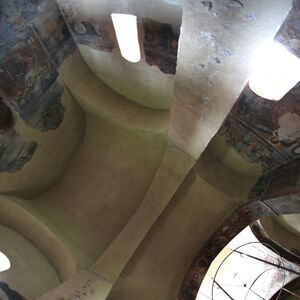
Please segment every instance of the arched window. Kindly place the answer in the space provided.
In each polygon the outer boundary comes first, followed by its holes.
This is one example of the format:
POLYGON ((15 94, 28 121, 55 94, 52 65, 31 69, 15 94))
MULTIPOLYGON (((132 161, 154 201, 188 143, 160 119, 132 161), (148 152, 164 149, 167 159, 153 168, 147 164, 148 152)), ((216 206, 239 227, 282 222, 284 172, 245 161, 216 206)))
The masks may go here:
POLYGON ((9 258, 2 252, 0 250, 0 272, 3 272, 10 269, 11 265, 9 258))

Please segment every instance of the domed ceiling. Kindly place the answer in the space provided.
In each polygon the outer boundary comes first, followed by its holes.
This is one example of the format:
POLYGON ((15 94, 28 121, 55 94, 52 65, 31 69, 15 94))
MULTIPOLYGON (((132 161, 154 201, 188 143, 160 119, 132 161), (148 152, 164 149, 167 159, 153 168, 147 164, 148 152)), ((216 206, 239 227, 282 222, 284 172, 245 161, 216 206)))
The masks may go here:
MULTIPOLYGON (((210 1, 178 0, 151 1, 123 0, 11 0, 0 2, 0 229, 3 236, 3 247, 12 262, 9 272, 0 273, 0 281, 7 282, 12 290, 17 290, 28 299, 134 299, 175 299, 194 300, 203 277, 211 261, 229 240, 251 222, 263 216, 276 216, 282 214, 297 214, 293 217, 283 217, 278 226, 293 236, 300 211, 299 197, 300 125, 300 84, 296 84, 279 102, 263 98, 253 92, 248 82, 253 69, 252 59, 257 48, 266 41, 275 40, 300 59, 300 6, 298 1, 282 0, 239 1, 235 0, 210 1), (133 63, 123 58, 111 14, 129 14, 135 16, 141 59, 133 63), (29 255, 32 266, 29 271, 25 255, 29 255)), ((0 291, 7 289, 6 285, 0 286, 0 291)))

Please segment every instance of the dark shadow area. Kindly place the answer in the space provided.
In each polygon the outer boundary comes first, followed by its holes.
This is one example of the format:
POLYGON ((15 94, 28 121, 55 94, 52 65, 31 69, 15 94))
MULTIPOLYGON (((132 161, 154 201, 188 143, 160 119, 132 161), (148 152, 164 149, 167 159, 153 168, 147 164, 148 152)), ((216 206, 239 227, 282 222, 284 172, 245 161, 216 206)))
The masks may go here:
POLYGON ((0 99, 0 131, 4 131, 7 129, 12 127, 13 125, 13 116, 12 112, 8 106, 3 102, 1 98, 0 99))

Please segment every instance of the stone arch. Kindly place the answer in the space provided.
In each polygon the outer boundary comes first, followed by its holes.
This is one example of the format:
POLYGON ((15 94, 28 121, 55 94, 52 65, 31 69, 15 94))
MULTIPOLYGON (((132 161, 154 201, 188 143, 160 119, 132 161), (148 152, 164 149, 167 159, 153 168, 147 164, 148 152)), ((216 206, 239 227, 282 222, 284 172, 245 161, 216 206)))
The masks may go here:
POLYGON ((236 210, 217 230, 197 253, 194 257, 189 267, 182 284, 178 295, 178 299, 183 300, 195 300, 202 281, 210 265, 215 258, 225 246, 231 240, 248 225, 262 217, 269 216, 276 216, 284 214, 289 214, 300 213, 300 157, 288 163, 270 171, 262 175, 250 192, 247 203, 236 210))

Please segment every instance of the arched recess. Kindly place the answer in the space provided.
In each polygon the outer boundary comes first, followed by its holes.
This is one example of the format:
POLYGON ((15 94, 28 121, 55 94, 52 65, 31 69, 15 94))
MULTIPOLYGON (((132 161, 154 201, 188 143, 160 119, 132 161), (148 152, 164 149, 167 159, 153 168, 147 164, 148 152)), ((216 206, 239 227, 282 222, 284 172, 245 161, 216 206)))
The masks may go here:
POLYGON ((300 213, 300 158, 295 160, 266 173, 259 178, 256 184, 250 192, 247 203, 243 206, 239 208, 222 224, 206 243, 197 253, 194 257, 192 262, 188 269, 182 284, 178 295, 178 299, 183 300, 195 300, 202 281, 210 265, 214 259, 226 245, 230 241, 244 228, 261 217, 300 213))
POLYGON ((41 222, 37 218, 15 203, 12 198, 6 198, 0 195, 0 224, 5 226, 13 230, 22 236, 34 245, 48 260, 57 273, 62 282, 68 279, 76 273, 74 262, 65 247, 50 230, 50 229, 41 222))

